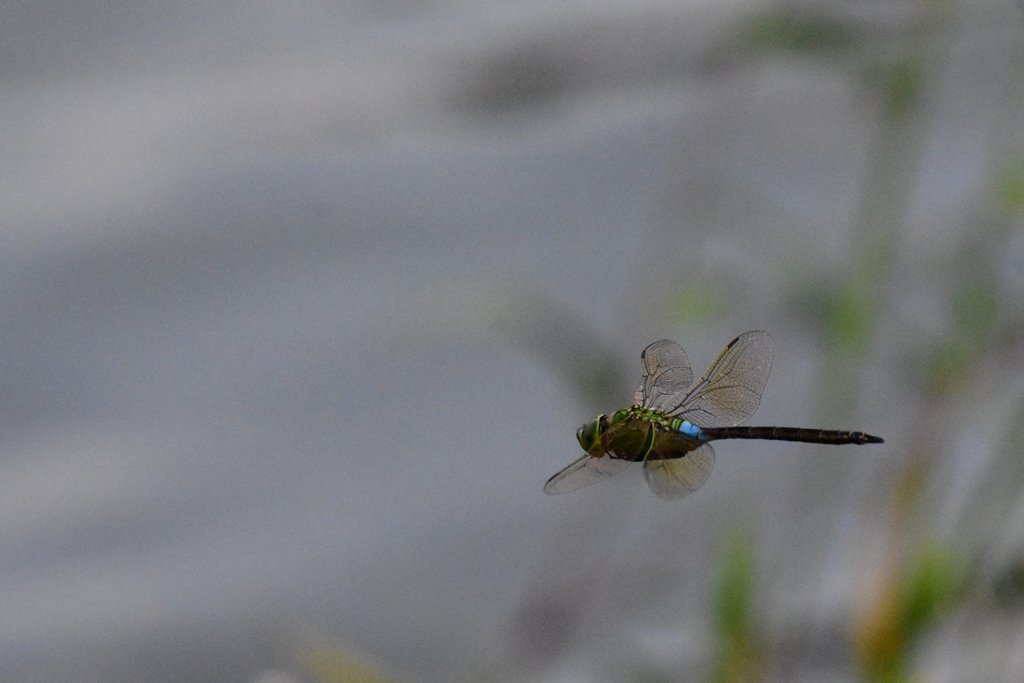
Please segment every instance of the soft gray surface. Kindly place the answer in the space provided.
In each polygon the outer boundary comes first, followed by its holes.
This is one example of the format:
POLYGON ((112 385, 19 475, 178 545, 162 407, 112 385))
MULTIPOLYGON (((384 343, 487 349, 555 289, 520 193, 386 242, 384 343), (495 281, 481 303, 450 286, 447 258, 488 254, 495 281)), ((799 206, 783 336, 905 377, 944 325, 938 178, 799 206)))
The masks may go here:
MULTIPOLYGON (((272 2, 179 5, 136 2, 6 3, 0 10, 0 287, 0 678, 6 681, 249 681, 311 676, 293 654, 308 640, 355 652, 404 680, 613 680, 642 671, 674 680, 697 680, 714 652, 707 599, 722 540, 735 526, 754 525, 766 575, 759 582, 766 622, 796 643, 793 671, 848 675, 839 626, 885 543, 877 517, 909 437, 901 431, 927 410, 901 367, 908 348, 943 331, 938 272, 970 226, 949 216, 969 211, 997 136, 1007 132, 1014 68, 997 45, 1021 46, 981 9, 957 23, 921 139, 922 169, 868 366, 862 370, 855 424, 821 424, 884 435, 886 447, 855 450, 734 442, 717 445, 717 468, 701 492, 671 505, 656 500, 633 469, 592 489, 552 498, 540 493, 544 480, 579 455, 573 432, 583 420, 626 404, 638 378, 640 349, 659 336, 678 339, 699 374, 735 334, 768 328, 775 338, 775 364, 755 423, 813 426, 824 349, 786 293, 795 273, 828 280, 859 247, 850 231, 879 120, 853 70, 814 60, 752 59, 728 50, 739 19, 760 9, 759 3, 384 3, 272 2), (690 319, 671 302, 677 287, 715 312, 690 319), (614 383, 586 394, 588 372, 614 383)), ((1004 407, 973 432, 978 449, 949 445, 951 494, 933 494, 952 532, 987 473, 1019 397, 1019 359, 949 412, 969 419, 990 401, 1004 407)), ((852 3, 847 14, 889 31, 904 19, 852 3)), ((1005 287, 1022 279, 1009 259, 1005 287)))

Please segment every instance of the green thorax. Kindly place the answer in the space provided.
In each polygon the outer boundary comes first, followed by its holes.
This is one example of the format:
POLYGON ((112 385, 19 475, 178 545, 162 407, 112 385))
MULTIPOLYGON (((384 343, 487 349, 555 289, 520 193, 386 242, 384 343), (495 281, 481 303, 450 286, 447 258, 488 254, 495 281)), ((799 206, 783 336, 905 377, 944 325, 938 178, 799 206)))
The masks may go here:
POLYGON ((676 430, 682 424, 682 420, 658 411, 648 409, 634 405, 622 409, 615 413, 609 423, 613 425, 631 419, 649 422, 656 426, 668 429, 676 430))
POLYGON ((580 444, 589 455, 599 458, 605 456, 632 461, 641 461, 651 456, 662 458, 672 458, 681 457, 698 446, 699 442, 678 432, 678 427, 683 423, 681 419, 634 405, 618 411, 609 419, 602 414, 576 432, 580 444))

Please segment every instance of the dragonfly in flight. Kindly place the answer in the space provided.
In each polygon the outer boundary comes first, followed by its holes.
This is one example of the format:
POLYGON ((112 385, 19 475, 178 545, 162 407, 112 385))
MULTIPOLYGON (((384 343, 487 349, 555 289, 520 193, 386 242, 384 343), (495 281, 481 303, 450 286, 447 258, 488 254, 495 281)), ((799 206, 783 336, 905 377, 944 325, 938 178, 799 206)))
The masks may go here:
POLYGON ((547 494, 565 493, 597 482, 635 462, 643 462, 644 474, 651 489, 662 499, 677 499, 700 488, 710 474, 716 457, 710 441, 722 439, 760 439, 830 444, 868 444, 884 442, 882 438, 858 431, 841 431, 780 427, 738 426, 756 412, 773 358, 773 342, 767 331, 749 331, 730 342, 699 381, 695 382, 685 351, 672 340, 660 340, 646 347, 641 355, 642 378, 634 396, 634 404, 610 416, 601 415, 577 430, 576 437, 586 454, 550 478, 543 487, 547 494))

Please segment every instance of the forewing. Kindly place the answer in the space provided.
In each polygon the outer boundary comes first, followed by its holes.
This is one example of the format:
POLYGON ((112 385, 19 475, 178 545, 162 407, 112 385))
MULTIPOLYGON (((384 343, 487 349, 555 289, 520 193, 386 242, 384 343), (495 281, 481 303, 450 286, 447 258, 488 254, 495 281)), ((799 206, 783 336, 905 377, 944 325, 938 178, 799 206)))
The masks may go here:
POLYGON ((675 406, 682 400, 693 381, 693 374, 685 352, 676 342, 669 340, 660 340, 646 347, 641 355, 641 363, 642 379, 635 393, 634 402, 638 406, 660 411, 666 411, 675 406))
POLYGON ((657 496, 664 499, 677 499, 697 490, 706 481, 714 465, 715 454, 710 444, 706 443, 682 457, 670 459, 662 459, 648 458, 644 464, 644 473, 648 484, 657 496))
POLYGON ((578 489, 598 482, 628 466, 631 462, 606 456, 595 458, 589 455, 584 455, 550 478, 544 486, 544 492, 548 494, 559 494, 578 489))
POLYGON ((753 331, 742 334, 732 341, 714 362, 702 378, 670 413, 701 427, 716 427, 735 426, 749 418, 757 408, 772 364, 773 348, 771 337, 765 331, 753 331))

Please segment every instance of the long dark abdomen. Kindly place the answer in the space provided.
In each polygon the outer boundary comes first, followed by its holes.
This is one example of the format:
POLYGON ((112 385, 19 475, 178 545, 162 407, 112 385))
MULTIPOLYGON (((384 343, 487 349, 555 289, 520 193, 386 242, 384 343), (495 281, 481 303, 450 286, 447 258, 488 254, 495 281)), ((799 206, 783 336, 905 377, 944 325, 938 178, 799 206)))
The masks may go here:
POLYGON ((857 431, 844 431, 822 430, 782 427, 738 426, 736 427, 706 428, 701 429, 711 440, 720 439, 758 439, 833 444, 855 444, 859 445, 885 442, 882 438, 857 431))

